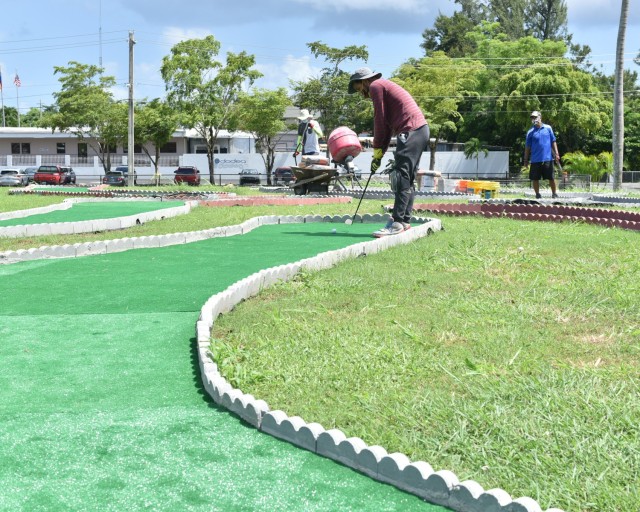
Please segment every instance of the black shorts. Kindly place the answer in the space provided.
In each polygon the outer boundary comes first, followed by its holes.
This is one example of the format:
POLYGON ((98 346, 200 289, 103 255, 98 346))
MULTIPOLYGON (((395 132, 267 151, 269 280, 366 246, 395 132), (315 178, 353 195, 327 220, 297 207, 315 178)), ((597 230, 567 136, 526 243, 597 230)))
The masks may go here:
POLYGON ((529 179, 532 180, 537 181, 541 179, 550 180, 554 180, 554 170, 553 161, 548 161, 542 162, 531 163, 529 173, 529 179))

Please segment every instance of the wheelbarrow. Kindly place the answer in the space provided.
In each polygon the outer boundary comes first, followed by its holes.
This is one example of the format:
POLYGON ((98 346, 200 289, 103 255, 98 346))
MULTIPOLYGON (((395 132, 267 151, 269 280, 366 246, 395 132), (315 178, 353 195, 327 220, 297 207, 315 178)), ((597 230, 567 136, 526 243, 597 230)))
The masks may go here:
POLYGON ((294 195, 305 195, 309 193, 317 193, 328 194, 330 183, 338 177, 338 170, 331 166, 319 166, 304 167, 292 166, 291 168, 296 179, 288 185, 294 189, 294 195))

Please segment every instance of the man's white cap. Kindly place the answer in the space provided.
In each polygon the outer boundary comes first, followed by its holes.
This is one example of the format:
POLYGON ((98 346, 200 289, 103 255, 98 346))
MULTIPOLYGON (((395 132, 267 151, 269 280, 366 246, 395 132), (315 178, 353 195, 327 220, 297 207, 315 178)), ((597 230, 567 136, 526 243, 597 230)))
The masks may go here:
POLYGON ((300 120, 305 120, 313 117, 309 112, 307 109, 301 109, 300 114, 300 115, 296 118, 300 120))
POLYGON ((532 118, 537 117, 535 118, 540 117, 541 117, 541 113, 538 111, 533 111, 530 116, 532 118))

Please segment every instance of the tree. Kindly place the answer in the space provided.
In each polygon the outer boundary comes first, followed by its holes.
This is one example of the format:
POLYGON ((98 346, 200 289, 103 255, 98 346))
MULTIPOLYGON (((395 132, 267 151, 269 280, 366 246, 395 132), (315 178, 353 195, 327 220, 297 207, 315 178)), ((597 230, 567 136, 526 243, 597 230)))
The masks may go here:
POLYGON ((245 84, 250 87, 262 74, 256 70, 252 69, 255 64, 255 57, 244 52, 237 54, 227 52, 226 65, 215 59, 220 50, 220 43, 211 35, 201 39, 193 39, 179 42, 171 48, 171 54, 162 58, 161 73, 166 86, 168 103, 181 115, 181 121, 183 125, 196 130, 206 142, 210 181, 215 183, 214 168, 214 152, 219 133, 229 121, 240 93, 245 84))
POLYGON ((160 99, 156 98, 148 102, 142 102, 137 105, 135 116, 135 120, 136 128, 134 133, 135 139, 135 143, 140 145, 143 151, 149 158, 154 167, 154 179, 157 186, 160 180, 159 167, 160 148, 165 144, 170 141, 174 133, 179 126, 178 115, 168 104, 160 99), (147 147, 149 143, 153 145, 154 152, 153 157, 147 147))
POLYGON ((485 157, 488 155, 489 151, 478 138, 473 137, 466 142, 464 148, 464 154, 466 159, 476 158, 476 178, 478 177, 479 169, 479 157, 480 153, 483 153, 485 157))
POLYGON ((267 184, 271 186, 271 179, 275 158, 275 150, 287 127, 283 119, 286 107, 291 104, 287 92, 283 87, 276 90, 256 90, 249 94, 242 94, 239 99, 235 123, 231 125, 252 133, 256 141, 256 149, 262 156, 267 174, 267 184))
POLYGON ((565 0, 527 0, 528 4, 525 9, 525 26, 531 35, 542 41, 550 39, 553 40, 562 40, 567 38, 567 8, 565 0))
POLYGON ((56 101, 53 109, 43 114, 41 125, 52 129, 74 134, 82 141, 88 144, 99 157, 106 173, 110 170, 110 148, 119 140, 124 140, 127 134, 126 121, 126 105, 116 103, 109 89, 116 84, 115 77, 103 75, 103 69, 97 66, 70 61, 68 67, 54 66, 54 74, 60 75, 61 90, 53 94, 56 101))
POLYGON ((613 189, 617 190, 621 187, 622 180, 624 149, 624 100, 623 96, 624 62, 624 44, 626 31, 628 12, 628 0, 622 0, 616 52, 616 66, 614 96, 613 125, 613 141, 612 141, 614 160, 614 172, 613 189))
POLYGON ((322 69, 320 76, 312 78, 306 81, 292 82, 295 104, 316 114, 324 128, 325 133, 329 133, 338 126, 351 126, 357 133, 371 125, 372 109, 371 104, 364 104, 359 96, 347 94, 349 79, 351 74, 341 69, 341 64, 348 60, 362 60, 366 62, 368 58, 368 52, 365 46, 348 46, 344 48, 334 48, 318 41, 306 44, 316 58, 323 58, 328 65, 322 69))
POLYGON ((4 107, 5 125, 7 127, 18 127, 18 110, 14 107, 6 106, 4 107))
POLYGON ((479 62, 453 60, 442 52, 435 52, 432 56, 417 60, 411 60, 401 66, 392 79, 410 92, 423 111, 429 123, 430 135, 433 140, 431 146, 429 170, 435 170, 435 150, 438 140, 447 139, 454 137, 460 125, 464 123, 464 118, 459 110, 459 105, 469 93, 477 87, 476 76, 483 67, 479 62))

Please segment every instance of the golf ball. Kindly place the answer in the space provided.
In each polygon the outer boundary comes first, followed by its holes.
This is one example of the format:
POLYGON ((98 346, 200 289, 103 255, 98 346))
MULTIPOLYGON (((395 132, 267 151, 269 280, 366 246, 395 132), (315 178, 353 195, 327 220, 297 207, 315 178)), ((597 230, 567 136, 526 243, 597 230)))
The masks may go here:
POLYGON ((330 231, 334 234, 338 233, 337 232, 337 231, 335 228, 330 231))

